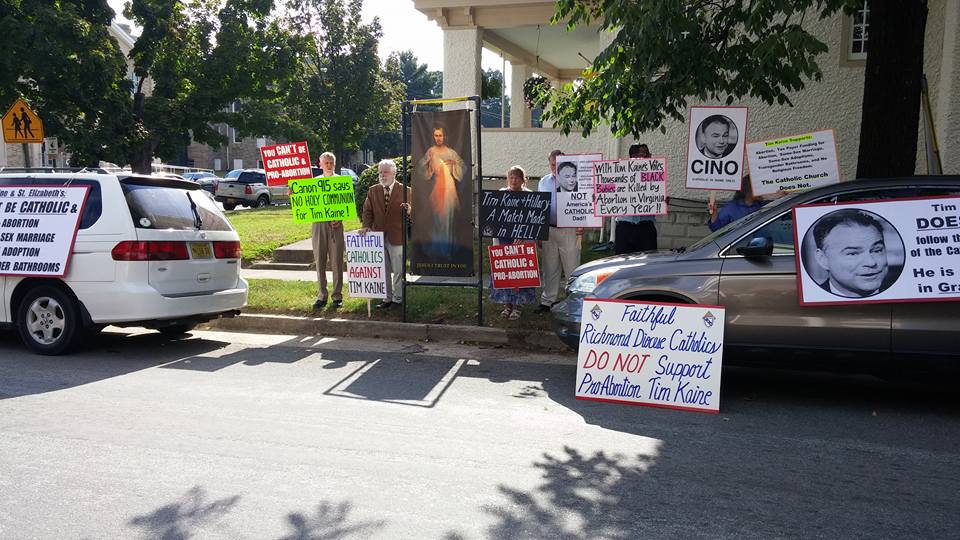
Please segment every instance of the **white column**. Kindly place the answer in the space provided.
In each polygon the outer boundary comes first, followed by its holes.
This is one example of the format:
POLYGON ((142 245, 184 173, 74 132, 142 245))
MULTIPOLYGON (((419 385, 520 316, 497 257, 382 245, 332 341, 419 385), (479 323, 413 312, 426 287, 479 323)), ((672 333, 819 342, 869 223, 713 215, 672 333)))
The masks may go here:
POLYGON ((960 174, 960 39, 957 34, 960 27, 960 1, 946 1, 944 8, 944 30, 943 50, 941 60, 942 64, 937 102, 935 106, 935 123, 942 166, 944 174, 960 174))
POLYGON ((526 64, 511 62, 510 99, 511 99, 510 120, 510 128, 527 128, 531 127, 531 111, 527 106, 524 100, 524 94, 523 90, 524 84, 533 74, 533 72, 530 65, 526 64))
MULTIPOLYGON (((443 94, 444 98, 480 95, 481 91, 481 53, 482 47, 481 40, 482 30, 478 28, 467 28, 463 29, 444 29, 444 49, 443 94)), ((465 108, 467 103, 444 104, 444 110, 465 108)))

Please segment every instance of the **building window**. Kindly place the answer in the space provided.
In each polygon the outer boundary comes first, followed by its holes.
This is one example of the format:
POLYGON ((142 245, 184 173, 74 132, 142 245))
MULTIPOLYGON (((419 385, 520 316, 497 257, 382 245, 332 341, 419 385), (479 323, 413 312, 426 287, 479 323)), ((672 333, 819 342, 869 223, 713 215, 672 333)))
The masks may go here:
POLYGON ((243 140, 242 139, 238 134, 238 130, 234 128, 231 128, 232 134, 232 142, 235 143, 239 143, 243 140))
POLYGON ((870 8, 868 2, 864 2, 864 5, 856 10, 851 17, 850 24, 850 37, 848 51, 848 59, 853 60, 865 60, 867 55, 868 47, 869 23, 870 8))

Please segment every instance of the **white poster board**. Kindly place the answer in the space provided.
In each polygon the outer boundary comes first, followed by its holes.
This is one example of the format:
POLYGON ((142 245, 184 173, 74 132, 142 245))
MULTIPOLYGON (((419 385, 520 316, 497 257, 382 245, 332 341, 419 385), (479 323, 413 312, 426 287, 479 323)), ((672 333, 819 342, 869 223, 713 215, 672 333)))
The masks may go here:
POLYGON ((838 154, 833 129, 749 143, 747 149, 753 194, 757 196, 783 191, 796 191, 839 182, 838 154))
POLYGON ((635 159, 607 160, 593 162, 594 173, 595 215, 603 217, 626 216, 654 216, 667 214, 667 166, 665 157, 635 159))
POLYGON ((746 143, 748 111, 746 107, 691 107, 689 112, 688 143, 686 166, 686 188, 691 189, 720 190, 740 190, 743 173, 743 165, 746 143))
POLYGON ((960 197, 929 197, 910 199, 797 206, 794 210, 794 223, 799 255, 796 262, 800 305, 819 305, 864 303, 960 301, 960 197))
POLYGON ((63 277, 67 274, 75 240, 90 186, 0 186, 0 275, 21 276, 63 277))
POLYGON ((555 179, 558 190, 557 197, 557 226, 585 228, 602 227, 603 219, 594 215, 593 184, 593 162, 604 159, 601 153, 591 154, 570 154, 557 156, 557 172, 555 179))
POLYGON ((588 298, 583 301, 575 393, 577 399, 716 413, 719 411, 725 315, 723 307, 714 306, 665 304, 593 299, 588 298))
POLYGON ((386 282, 389 278, 386 274, 384 241, 383 232, 367 232, 364 236, 354 232, 345 233, 345 248, 348 270, 347 274, 348 290, 351 297, 386 299, 386 282))

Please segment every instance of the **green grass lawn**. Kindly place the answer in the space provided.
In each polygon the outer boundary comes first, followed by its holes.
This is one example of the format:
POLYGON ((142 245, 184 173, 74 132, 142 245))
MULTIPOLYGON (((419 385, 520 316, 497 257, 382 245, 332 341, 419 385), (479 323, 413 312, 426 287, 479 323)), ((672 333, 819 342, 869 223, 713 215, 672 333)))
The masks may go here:
MULTIPOLYGON (((225 213, 231 223, 237 231, 240 237, 244 263, 256 260, 262 260, 270 258, 274 249, 301 240, 311 237, 311 223, 294 223, 289 206, 272 206, 260 209, 248 209, 237 211, 230 211, 225 213)), ((359 220, 355 218, 344 222, 344 226, 347 231, 359 228, 360 224, 359 220)))

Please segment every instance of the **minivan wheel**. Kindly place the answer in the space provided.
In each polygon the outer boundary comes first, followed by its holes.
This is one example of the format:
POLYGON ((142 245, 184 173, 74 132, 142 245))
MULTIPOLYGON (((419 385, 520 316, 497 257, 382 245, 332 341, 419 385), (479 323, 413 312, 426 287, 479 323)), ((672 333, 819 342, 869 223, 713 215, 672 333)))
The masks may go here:
POLYGON ((77 339, 80 322, 79 309, 74 300, 62 290, 49 286, 39 286, 28 291, 19 304, 17 315, 17 325, 20 336, 25 345, 33 352, 44 355, 58 355, 68 351, 77 339))
POLYGON ((163 336, 174 337, 181 336, 193 330, 197 325, 193 323, 182 323, 158 328, 158 330, 163 336))
POLYGON ((261 196, 257 199, 255 207, 258 208, 263 208, 269 205, 269 200, 267 196, 261 196))

